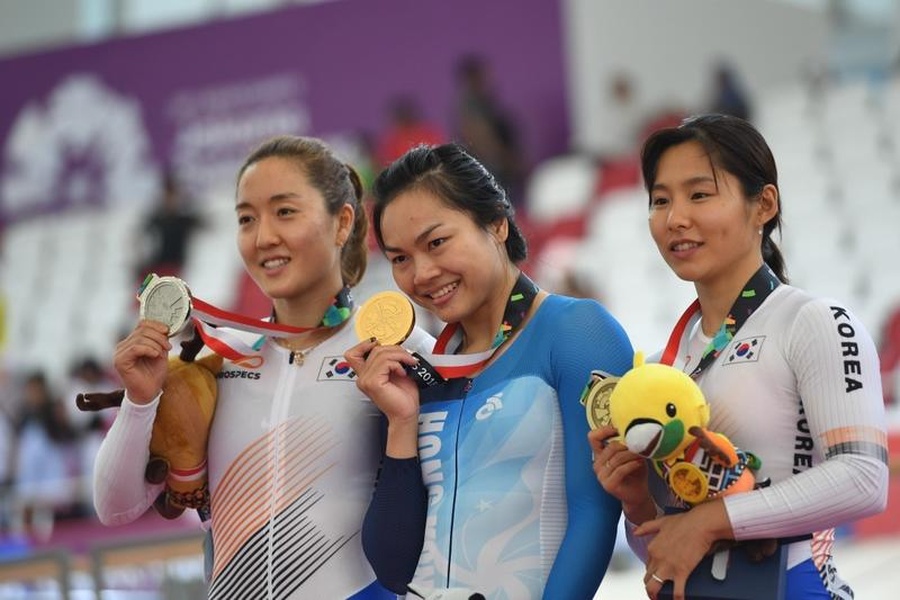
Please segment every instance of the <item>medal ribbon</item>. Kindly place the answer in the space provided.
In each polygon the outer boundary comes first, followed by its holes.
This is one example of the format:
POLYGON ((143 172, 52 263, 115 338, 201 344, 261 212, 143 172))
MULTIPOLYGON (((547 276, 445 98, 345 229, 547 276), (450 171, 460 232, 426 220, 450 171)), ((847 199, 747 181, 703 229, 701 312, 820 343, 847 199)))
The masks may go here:
MULTIPOLYGON (((704 369, 708 367, 730 343, 739 329, 780 283, 777 277, 767 265, 763 264, 747 282, 733 304, 726 318, 705 349, 698 365, 689 375, 695 380, 704 369)), ((662 355, 660 362, 669 365, 673 365, 684 335, 690 324, 699 316, 700 308, 699 300, 695 300, 680 317, 670 336, 662 355)))
POLYGON ((346 321, 353 312, 353 298, 349 287, 345 286, 337 294, 317 327, 296 327, 250 317, 219 308, 196 297, 192 297, 190 318, 204 342, 210 349, 227 359, 235 360, 259 354, 258 350, 245 342, 237 336, 220 327, 227 327, 247 332, 256 333, 270 337, 288 337, 319 329, 333 327, 346 321))
POLYGON ((502 344, 514 333, 524 320, 539 290, 536 284, 524 274, 520 272, 506 305, 502 321, 489 350, 471 354, 446 353, 451 345, 458 347, 462 340, 462 331, 458 322, 448 324, 440 334, 434 346, 433 353, 428 355, 426 361, 445 379, 467 377, 481 369, 491 358, 497 349, 502 344))

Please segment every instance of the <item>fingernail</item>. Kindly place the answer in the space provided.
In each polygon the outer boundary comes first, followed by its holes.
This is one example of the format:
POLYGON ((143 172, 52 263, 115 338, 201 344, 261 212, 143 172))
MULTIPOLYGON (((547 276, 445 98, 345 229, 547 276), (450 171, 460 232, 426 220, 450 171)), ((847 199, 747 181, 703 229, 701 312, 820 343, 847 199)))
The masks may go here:
POLYGON ((374 336, 373 336, 369 338, 369 342, 373 342, 371 343, 377 342, 377 338, 374 336))

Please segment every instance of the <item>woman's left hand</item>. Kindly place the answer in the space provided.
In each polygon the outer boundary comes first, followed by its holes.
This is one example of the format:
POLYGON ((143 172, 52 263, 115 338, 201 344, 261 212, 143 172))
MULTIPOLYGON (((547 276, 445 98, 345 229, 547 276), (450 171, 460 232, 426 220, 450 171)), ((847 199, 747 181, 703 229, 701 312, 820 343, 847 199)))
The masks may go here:
POLYGON ((710 500, 683 513, 664 516, 644 523, 635 529, 635 535, 656 535, 649 544, 644 581, 649 599, 655 600, 665 581, 673 581, 673 600, 685 600, 685 583, 691 573, 709 551, 718 539, 734 539, 723 500, 710 500))
POLYGON ((417 385, 408 374, 406 368, 414 365, 418 362, 406 349, 397 345, 380 346, 375 340, 366 340, 347 350, 344 355, 347 361, 357 374, 357 387, 370 398, 386 417, 388 422, 387 436, 385 450, 387 456, 400 459, 415 457, 418 453, 418 431, 419 393, 417 385))
POLYGON ((624 515, 631 523, 639 524, 657 517, 656 506, 649 492, 647 459, 630 451, 615 437, 619 434, 613 426, 603 426, 588 433, 588 438, 594 457, 593 466, 597 479, 605 490, 621 502, 624 515))

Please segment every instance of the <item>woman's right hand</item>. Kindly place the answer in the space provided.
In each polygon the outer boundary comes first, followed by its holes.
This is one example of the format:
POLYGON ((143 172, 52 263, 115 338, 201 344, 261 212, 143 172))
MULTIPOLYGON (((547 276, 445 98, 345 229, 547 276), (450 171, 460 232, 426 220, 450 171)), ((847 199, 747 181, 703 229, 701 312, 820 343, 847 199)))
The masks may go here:
POLYGON ((124 386, 128 399, 137 404, 147 404, 160 393, 168 371, 168 354, 172 347, 168 337, 168 327, 163 323, 147 320, 141 320, 127 337, 116 345, 113 364, 124 386))
POLYGON ((414 366, 418 361, 403 347, 394 345, 380 346, 377 341, 366 340, 347 350, 343 356, 357 375, 356 382, 359 389, 368 396, 387 418, 388 422, 387 455, 396 458, 406 458, 417 455, 419 396, 417 383, 407 374, 405 366, 414 366))
POLYGON ((613 426, 604 426, 589 432, 588 439, 594 454, 593 466, 597 479, 607 492, 621 501, 626 518, 632 523, 637 524, 657 517, 656 506, 649 491, 648 476, 648 464, 645 458, 628 450, 626 446, 616 439, 618 432, 613 426))

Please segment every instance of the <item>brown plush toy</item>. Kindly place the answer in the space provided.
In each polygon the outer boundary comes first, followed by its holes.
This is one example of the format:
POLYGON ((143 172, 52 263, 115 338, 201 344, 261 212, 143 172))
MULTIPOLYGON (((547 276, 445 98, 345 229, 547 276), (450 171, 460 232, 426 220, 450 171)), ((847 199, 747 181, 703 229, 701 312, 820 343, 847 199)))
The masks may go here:
MULTIPOLYGON (((154 507, 165 518, 172 519, 181 515, 186 507, 204 511, 209 509, 209 497, 206 462, 209 431, 215 408, 217 392, 216 375, 222 367, 223 360, 221 356, 213 354, 194 360, 204 344, 196 332, 192 339, 182 343, 182 350, 179 357, 170 358, 167 377, 163 386, 150 441, 150 458, 145 473, 145 479, 151 483, 166 483, 165 491, 154 501, 154 507)), ((79 394, 75 402, 81 411, 95 411, 114 406, 120 406, 124 396, 124 389, 111 392, 79 394)))

